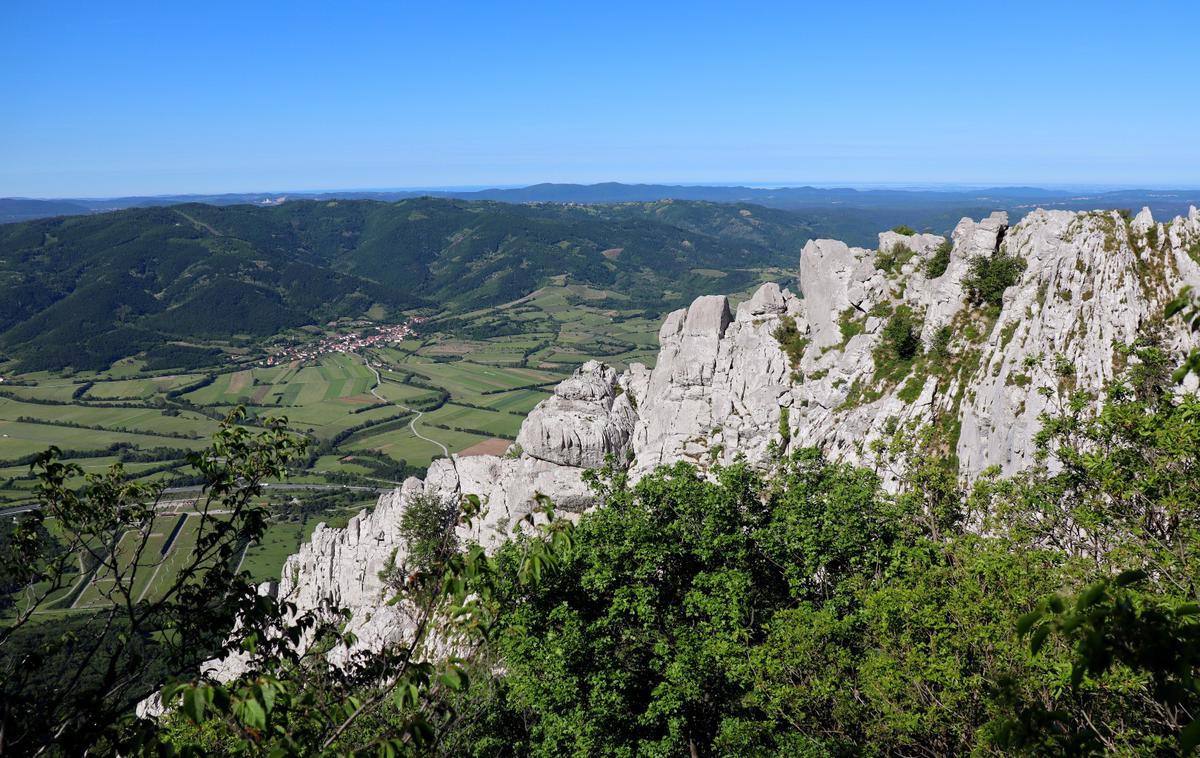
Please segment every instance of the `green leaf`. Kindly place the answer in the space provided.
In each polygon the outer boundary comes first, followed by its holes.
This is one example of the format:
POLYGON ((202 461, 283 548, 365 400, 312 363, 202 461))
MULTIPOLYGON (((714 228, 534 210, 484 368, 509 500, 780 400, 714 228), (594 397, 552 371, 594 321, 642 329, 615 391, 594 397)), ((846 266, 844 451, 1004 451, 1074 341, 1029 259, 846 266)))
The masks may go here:
POLYGON ((203 722, 205 707, 205 700, 196 687, 189 687, 184 690, 181 709, 185 715, 194 723, 199 724, 203 722))
POLYGON ((1030 643, 1030 649, 1032 654, 1037 655, 1044 645, 1048 637, 1050 630, 1050 626, 1041 626, 1032 635, 1030 643))
POLYGON ((441 674, 439 678, 442 683, 450 689, 454 691, 459 691, 463 689, 465 684, 463 676, 457 668, 449 668, 441 674))
POLYGON ((434 739, 435 733, 432 726, 423 718, 418 718, 412 723, 411 728, 414 740, 417 744, 428 743, 434 739))
POLYGON ((1118 587, 1126 587, 1132 584, 1143 581, 1147 576, 1145 571, 1138 569, 1123 571, 1113 580, 1113 584, 1118 587))
POLYGON ((1104 582, 1098 582, 1086 588, 1080 595, 1077 601, 1077 608, 1081 610, 1095 605, 1105 593, 1107 587, 1104 582))
POLYGON ((416 684, 408 682, 399 683, 393 693, 393 699, 394 703, 398 709, 404 710, 410 707, 416 707, 420 701, 420 691, 416 684))
POLYGON ((241 718, 244 724, 249 727, 261 732, 266 729, 266 713, 261 704, 255 698, 243 701, 241 708, 241 718))
POLYGON ((1044 614, 1042 610, 1035 610, 1025 614, 1018 619, 1016 627, 1019 636, 1024 636, 1029 633, 1034 624, 1040 620, 1044 614))
POLYGON ((1180 750, 1182 754, 1187 755, 1194 753, 1198 745, 1200 745, 1200 718, 1197 718, 1185 727, 1180 734, 1179 738, 1180 742, 1180 750))

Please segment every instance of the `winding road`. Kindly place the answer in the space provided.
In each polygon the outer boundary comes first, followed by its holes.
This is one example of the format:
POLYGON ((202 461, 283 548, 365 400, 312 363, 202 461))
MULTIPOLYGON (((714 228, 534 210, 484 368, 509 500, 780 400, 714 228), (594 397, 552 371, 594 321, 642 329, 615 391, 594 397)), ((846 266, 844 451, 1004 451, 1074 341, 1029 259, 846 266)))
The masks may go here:
POLYGON ((443 455, 449 459, 450 455, 447 446, 433 439, 424 436, 417 429, 415 424, 423 414, 423 412, 383 397, 378 391, 382 384, 381 376, 377 368, 370 363, 364 355, 364 363, 374 373, 376 380, 376 386, 370 389, 371 394, 385 403, 391 404, 404 410, 415 414, 409 424, 410 429, 416 437, 433 444, 442 450, 443 455))

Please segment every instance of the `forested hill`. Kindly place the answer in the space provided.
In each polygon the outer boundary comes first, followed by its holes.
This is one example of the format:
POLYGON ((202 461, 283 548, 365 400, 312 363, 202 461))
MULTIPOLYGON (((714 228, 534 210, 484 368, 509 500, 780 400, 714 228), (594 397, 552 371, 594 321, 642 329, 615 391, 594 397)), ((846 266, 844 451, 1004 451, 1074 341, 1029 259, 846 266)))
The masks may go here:
POLYGON ((162 350, 165 342, 205 344, 213 340, 255 340, 288 328, 343 317, 397 318, 406 309, 424 306, 453 311, 503 303, 527 295, 557 275, 627 297, 636 306, 663 313, 712 288, 715 275, 725 291, 749 284, 764 266, 794 267, 806 239, 840 233, 855 222, 839 217, 832 222, 760 206, 667 201, 599 206, 524 205, 418 198, 391 203, 372 201, 299 201, 268 207, 189 204, 0 225, 0 353, 19 360, 19 369, 100 369, 125 356, 162 350))

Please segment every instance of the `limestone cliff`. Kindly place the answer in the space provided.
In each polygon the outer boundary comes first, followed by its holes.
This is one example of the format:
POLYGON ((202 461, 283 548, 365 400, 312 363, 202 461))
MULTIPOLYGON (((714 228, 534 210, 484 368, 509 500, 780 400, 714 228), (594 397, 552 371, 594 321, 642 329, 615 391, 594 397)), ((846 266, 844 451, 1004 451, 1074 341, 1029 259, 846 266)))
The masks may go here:
MULTIPOLYGON (((563 510, 580 512, 591 502, 580 475, 611 456, 638 478, 664 463, 687 459, 702 467, 744 456, 752 465, 766 461, 769 445, 818 446, 836 458, 870 465, 870 445, 903 421, 937 425, 968 479, 994 464, 1009 473, 1031 462, 1039 414, 1059 404, 1076 388, 1100 389, 1122 361, 1112 345, 1131 341, 1162 314, 1166 302, 1185 284, 1200 285, 1200 212, 1193 208, 1187 217, 1158 224, 1145 209, 1131 221, 1114 212, 1035 211, 1010 228, 1003 212, 978 221, 963 218, 948 241, 936 235, 881 234, 878 251, 827 240, 810 241, 799 256, 800 294, 767 283, 733 312, 723 296, 705 296, 664 319, 659 358, 653 370, 636 363, 622 374, 597 361, 585 364, 530 413, 509 455, 435 460, 424 482, 413 478, 341 530, 319 528, 308 545, 287 561, 278 590, 305 608, 327 597, 352 609, 361 644, 375 646, 402 632, 405 623, 383 601, 379 571, 402 549, 396 529, 404 504, 419 492, 454 499, 477 493, 487 505, 487 515, 468 538, 490 546, 532 508, 536 493, 548 494, 563 510), (974 261, 1019 260, 1013 283, 988 302, 968 289, 974 261)), ((1192 346, 1182 325, 1166 324, 1166 343, 1179 351, 1192 346)))

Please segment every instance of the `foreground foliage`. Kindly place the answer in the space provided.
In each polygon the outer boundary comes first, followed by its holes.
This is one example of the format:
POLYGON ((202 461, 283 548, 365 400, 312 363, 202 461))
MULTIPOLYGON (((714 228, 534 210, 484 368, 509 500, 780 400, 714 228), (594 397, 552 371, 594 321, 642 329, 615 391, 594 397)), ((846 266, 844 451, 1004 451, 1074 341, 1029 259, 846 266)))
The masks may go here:
POLYGON ((257 594, 246 573, 237 571, 238 558, 246 544, 261 537, 266 527, 267 510, 257 500, 264 482, 284 476, 287 464, 302 454, 303 441, 283 431, 283 420, 270 420, 256 433, 238 425, 240 410, 226 419, 209 448, 189 458, 205 485, 195 506, 196 543, 158 593, 140 592, 160 566, 146 560, 155 551, 152 531, 161 501, 169 499, 161 487, 129 481, 119 463, 104 473, 84 476, 77 465, 60 462, 56 448, 41 455, 32 467, 38 477, 38 506, 5 528, 0 546, 0 581, 9 595, 11 615, 0 628, 0 752, 33 753, 53 749, 71 753, 111 751, 131 719, 133 706, 154 692, 163 679, 174 672, 194 669, 219 648, 236 618, 245 618, 248 630, 279 617, 279 609, 257 594), (91 580, 105 604, 92 614, 74 614, 59 624, 52 599, 74 586, 77 593, 91 580))
MULTIPOLYGON (((615 463, 588 476, 602 504, 571 525, 543 503, 492 556, 464 539, 485 503, 416 498, 397 526, 407 546, 383 574, 391 601, 409 619, 405 634, 381 652, 351 654, 345 613, 333 607, 305 613, 256 594, 222 559, 196 575, 163 610, 128 601, 112 613, 139 625, 105 631, 127 647, 84 645, 70 631, 31 658, 4 658, 9 674, 69 660, 82 673, 77 690, 29 679, 5 692, 6 738, 14 749, 127 754, 768 756, 890 754, 1187 754, 1200 742, 1200 398, 1177 391, 1171 356, 1151 339, 1122 349, 1128 369, 1101 399, 1078 393, 1043 424, 1037 466, 1012 478, 989 472, 967 488, 921 430, 897 426, 870 469, 834 463, 812 448, 776 453, 769 472, 738 463, 703 474, 687 462, 668 466, 632 485, 615 463), (247 656, 247 673, 228 683, 197 675, 200 659, 247 656), (129 706, 161 682, 169 712, 161 721, 135 720, 129 706), (57 725, 50 731, 13 727, 40 723, 57 725)), ((296 453, 289 439, 269 430, 255 437, 229 423, 210 452, 196 459, 217 501, 247 515, 213 546, 236 545, 260 527, 240 494, 296 453)), ((79 495, 65 488, 65 473, 49 457, 43 464, 47 510, 86 535, 145 520, 144 493, 126 488, 116 471, 79 495)), ((36 587, 61 557, 38 515, 5 537, 4 577, 36 587)))
POLYGON ((1175 394, 1165 355, 1151 344, 1130 348, 1132 369, 1100 406, 1084 395, 1047 425, 1041 441, 1046 466, 1009 480, 990 475, 965 492, 936 457, 917 453, 914 437, 901 438, 892 450, 910 451, 897 463, 884 450, 880 464, 903 471, 898 495, 885 493, 875 472, 830 463, 814 450, 795 451, 766 478, 739 464, 720 470, 709 480, 685 463, 666 468, 630 487, 615 469, 596 480, 606 505, 581 519, 570 556, 547 582, 505 594, 497 624, 509 631, 493 643, 506 672, 488 691, 484 718, 448 738, 446 754, 513 755, 824 755, 889 753, 931 755, 1010 751, 1060 754, 1189 752, 1198 726, 1196 566, 1200 473, 1200 400, 1175 394))

